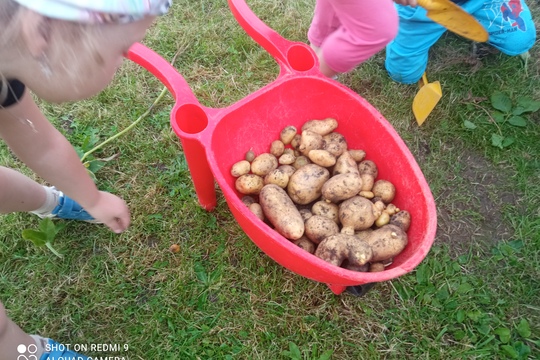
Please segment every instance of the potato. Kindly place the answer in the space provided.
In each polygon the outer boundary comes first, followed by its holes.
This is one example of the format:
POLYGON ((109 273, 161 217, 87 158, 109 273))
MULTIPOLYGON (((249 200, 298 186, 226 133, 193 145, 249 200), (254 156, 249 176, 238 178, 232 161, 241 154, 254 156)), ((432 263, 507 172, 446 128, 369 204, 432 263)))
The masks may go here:
POLYGON ((354 196, 359 192, 362 185, 361 179, 358 174, 350 173, 346 173, 344 174, 340 174, 332 177, 327 181, 326 181, 322 187, 321 192, 323 200, 335 203, 348 199, 354 196))
POLYGON ((410 226, 411 218, 410 213, 405 210, 401 210, 396 213, 390 217, 390 224, 395 225, 399 227, 404 231, 407 232, 410 226))
POLYGON ((284 172, 290 177, 296 170, 292 165, 283 164, 285 165, 279 165, 278 169, 283 171, 284 172))
POLYGON ((256 202, 256 201, 253 196, 249 195, 246 195, 241 198, 241 200, 248 208, 252 203, 256 202))
POLYGON ((306 251, 312 254, 314 254, 316 247, 316 245, 306 237, 302 236, 300 239, 296 240, 291 240, 294 244, 306 251))
POLYGON ((375 197, 380 197, 383 202, 387 204, 391 202, 394 199, 396 191, 395 187, 390 181, 384 180, 376 180, 371 190, 375 197))
POLYGON ((271 143, 270 152, 273 155, 277 158, 278 158, 283 154, 285 147, 284 143, 280 140, 276 140, 271 143))
POLYGON ((325 216, 331 219, 338 224, 339 224, 339 207, 338 205, 333 203, 329 203, 325 201, 319 201, 315 203, 314 203, 312 207, 311 211, 314 215, 318 215, 325 216))
POLYGON ((385 270, 385 267, 383 263, 381 262, 374 262, 369 265, 369 272, 380 272, 385 270))
POLYGON ((339 219, 342 225, 341 233, 352 235, 357 231, 370 228, 380 214, 377 210, 372 202, 360 196, 355 196, 342 202, 339 206, 339 219))
POLYGON ((253 150, 251 149, 247 152, 246 152, 245 156, 245 160, 246 160, 251 163, 255 158, 256 156, 253 150))
POLYGON ((264 185, 263 178, 257 175, 253 174, 247 174, 241 176, 237 178, 235 182, 235 186, 236 190, 245 195, 258 194, 264 185))
POLYGON ((345 151, 337 158, 336 163, 333 169, 333 176, 340 174, 347 173, 352 173, 359 174, 358 166, 348 151, 345 151))
POLYGON ((332 118, 328 118, 321 120, 310 120, 303 124, 301 128, 303 134, 306 130, 314 132, 323 136, 329 134, 337 128, 338 124, 337 120, 332 118))
POLYGON ((382 212, 382 213, 377 219, 374 224, 378 227, 382 227, 384 225, 388 224, 390 221, 390 215, 386 212, 382 212))
POLYGON ((301 135, 299 134, 295 134, 295 135, 291 141, 290 143, 293 149, 297 150, 299 146, 301 141, 301 135))
POLYGON ((307 156, 311 150, 322 149, 323 145, 324 145, 324 141, 321 135, 311 131, 307 130, 302 132, 300 140, 300 144, 298 145, 298 149, 302 154, 307 156))
POLYGON ((305 156, 301 155, 297 157, 292 165, 295 169, 298 169, 304 166, 305 165, 310 164, 311 162, 307 156, 305 156))
POLYGON ((273 155, 269 153, 262 153, 253 160, 251 164, 251 172, 256 175, 263 176, 267 175, 270 172, 278 167, 278 162, 277 158, 273 155))
POLYGON ((248 208, 253 213, 262 221, 266 220, 265 219, 263 211, 261 206, 259 203, 253 202, 255 203, 250 204, 248 208))
POLYGON ((347 143, 345 138, 341 133, 333 132, 323 136, 324 144, 322 149, 326 150, 336 157, 340 156, 343 152, 347 150, 347 143))
POLYGON ((251 165, 249 161, 245 160, 241 160, 233 165, 231 169, 231 175, 236 178, 249 173, 251 168, 251 165))
POLYGON ((369 160, 365 160, 360 162, 358 166, 360 174, 362 181, 362 186, 361 191, 371 191, 374 184, 375 180, 378 175, 378 169, 376 165, 373 161, 369 160))
POLYGON ((268 184, 263 187, 259 195, 259 202, 263 210, 265 216, 275 228, 275 230, 286 238, 293 240, 298 239, 304 235, 304 221, 295 205, 287 194, 284 189, 274 184, 268 184))
POLYGON ((334 155, 327 151, 325 150, 317 149, 315 150, 311 150, 307 155, 310 160, 314 163, 323 167, 329 167, 333 166, 336 162, 336 159, 334 155))
POLYGON ((359 163, 365 159, 366 154, 364 150, 353 149, 349 149, 348 151, 355 161, 355 162, 359 163))
POLYGON ((280 135, 280 139, 282 143, 286 145, 290 143, 293 139, 297 133, 297 128, 291 125, 286 127, 281 131, 280 135))
POLYGON ((406 246, 408 242, 407 234, 399 227, 395 225, 388 224, 372 232, 364 241, 372 248, 373 255, 371 259, 372 262, 378 262, 390 259, 399 254, 406 246))
POLYGON ((308 237, 312 241, 317 244, 318 244, 327 237, 333 235, 338 234, 340 230, 337 224, 331 219, 327 217, 319 215, 314 215, 305 221, 305 231, 304 235, 308 237))
POLYGON ((325 261, 336 266, 341 266, 345 261, 352 267, 360 267, 368 263, 373 258, 373 252, 370 246, 365 242, 353 235, 341 234, 326 237, 318 246, 315 252, 315 255, 325 261))
POLYGON ((282 170, 278 168, 273 170, 264 177, 264 184, 275 184, 281 187, 282 188, 286 188, 289 180, 289 175, 282 170))
POLYGON ((294 163, 296 159, 296 156, 292 153, 284 153, 279 157, 278 162, 281 165, 289 165, 294 163))
POLYGON ((354 235, 358 237, 359 239, 364 240, 374 231, 372 228, 368 228, 368 229, 357 231, 354 232, 354 235))
POLYGON ((318 199, 321 195, 321 190, 326 181, 330 178, 330 174, 327 169, 315 164, 307 164, 300 168, 290 177, 288 186, 287 187, 287 192, 294 203, 303 205, 308 204, 318 199))

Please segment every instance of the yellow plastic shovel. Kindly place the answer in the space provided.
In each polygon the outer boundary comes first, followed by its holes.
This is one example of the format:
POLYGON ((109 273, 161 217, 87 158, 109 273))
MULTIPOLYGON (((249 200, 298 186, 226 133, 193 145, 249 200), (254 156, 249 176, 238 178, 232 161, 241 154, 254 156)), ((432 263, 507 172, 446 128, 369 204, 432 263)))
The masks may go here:
POLYGON ((416 95, 413 101, 412 107, 413 113, 419 126, 422 125, 428 116, 442 97, 442 91, 441 86, 439 80, 428 84, 426 73, 424 73, 421 80, 419 82, 420 89, 416 95))
POLYGON ((418 5, 427 10, 427 17, 443 26, 449 30, 468 39, 478 42, 484 42, 488 40, 488 34, 485 28, 472 16, 465 11, 459 6, 448 0, 417 0, 418 5))

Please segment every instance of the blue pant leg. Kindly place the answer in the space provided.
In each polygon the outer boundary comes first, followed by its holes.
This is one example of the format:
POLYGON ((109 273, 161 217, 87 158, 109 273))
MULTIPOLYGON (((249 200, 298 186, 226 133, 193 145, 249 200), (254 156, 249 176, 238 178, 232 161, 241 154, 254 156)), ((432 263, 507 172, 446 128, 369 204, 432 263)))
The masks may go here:
POLYGON ((434 22, 426 16, 426 10, 420 7, 415 8, 396 4, 399 16, 399 28, 398 33, 394 40, 387 45, 386 52, 385 67, 391 78, 395 81, 403 83, 410 84, 417 82, 421 77, 427 67, 428 55, 429 50, 444 33, 447 30, 442 26, 434 22))
POLYGON ((474 0, 480 2, 481 6, 473 12, 474 17, 485 27, 489 34, 489 38, 488 43, 507 55, 514 56, 528 51, 536 42, 536 28, 529 8, 523 0, 494 0, 490 1, 482 0, 474 0))

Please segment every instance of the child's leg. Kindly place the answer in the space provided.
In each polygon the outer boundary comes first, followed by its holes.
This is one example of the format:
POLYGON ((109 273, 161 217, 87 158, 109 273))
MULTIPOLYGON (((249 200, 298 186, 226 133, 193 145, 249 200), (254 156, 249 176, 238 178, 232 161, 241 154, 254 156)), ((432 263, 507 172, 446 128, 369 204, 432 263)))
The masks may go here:
POLYGON ((534 44, 536 40, 536 31, 530 10, 523 0, 496 1, 486 1, 474 0, 479 2, 481 6, 473 13, 474 17, 485 27, 489 34, 489 38, 488 43, 507 55, 514 56, 521 54, 529 50, 534 44))
POLYGON ((325 6, 319 6, 318 11, 325 11, 327 16, 332 13, 332 20, 326 22, 326 27, 321 31, 312 30, 310 40, 321 41, 314 35, 327 33, 331 28, 332 32, 323 39, 321 44, 313 43, 320 47, 319 57, 321 64, 321 70, 328 76, 338 73, 343 73, 353 69, 384 48, 389 41, 396 35, 398 22, 396 11, 391 0, 366 0, 362 1, 352 0, 336 0, 324 1, 325 6), (335 28, 336 23, 340 25, 335 28))
POLYGON ((407 6, 396 5, 399 16, 399 30, 397 35, 393 41, 389 43, 386 49, 385 67, 393 81, 409 84, 417 82, 421 77, 427 67, 428 55, 429 50, 446 31, 444 27, 434 22, 426 16, 426 10, 420 7, 415 8, 407 6))
POLYGON ((326 38, 338 28, 340 24, 338 19, 336 16, 330 0, 317 0, 315 5, 314 14, 307 36, 311 46, 317 52, 326 38))
POLYGON ((29 335, 24 332, 12 321, 8 318, 2 303, 0 301, 0 350, 0 360, 8 360, 17 359, 23 349, 25 353, 30 349, 30 353, 34 353, 34 350, 37 349, 34 339, 29 335))
POLYGON ((42 186, 24 175, 14 170, 0 166, 0 214, 5 213, 18 212, 22 211, 27 212, 36 210, 42 206, 46 200, 46 191, 42 186))

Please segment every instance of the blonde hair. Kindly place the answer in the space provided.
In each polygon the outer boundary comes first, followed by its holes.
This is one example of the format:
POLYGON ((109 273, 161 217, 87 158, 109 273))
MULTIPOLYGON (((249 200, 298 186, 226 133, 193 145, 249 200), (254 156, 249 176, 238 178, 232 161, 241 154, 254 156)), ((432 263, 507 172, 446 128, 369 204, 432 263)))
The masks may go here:
MULTIPOLYGON (((41 58, 35 61, 47 62, 46 66, 53 72, 65 72, 72 80, 77 81, 79 69, 83 68, 92 61, 97 62, 102 61, 97 49, 99 45, 95 35, 101 31, 99 26, 61 20, 44 17, 44 22, 40 30, 49 44, 48 49, 41 58), (89 57, 81 57, 79 51, 84 48, 86 54, 93 54, 89 57)), ((21 12, 22 6, 12 0, 0 0, 0 26, 3 30, 0 34, 0 62, 22 54, 26 55, 27 50, 20 33, 21 25, 21 12)), ((0 79, 3 77, 0 71, 0 79)))

